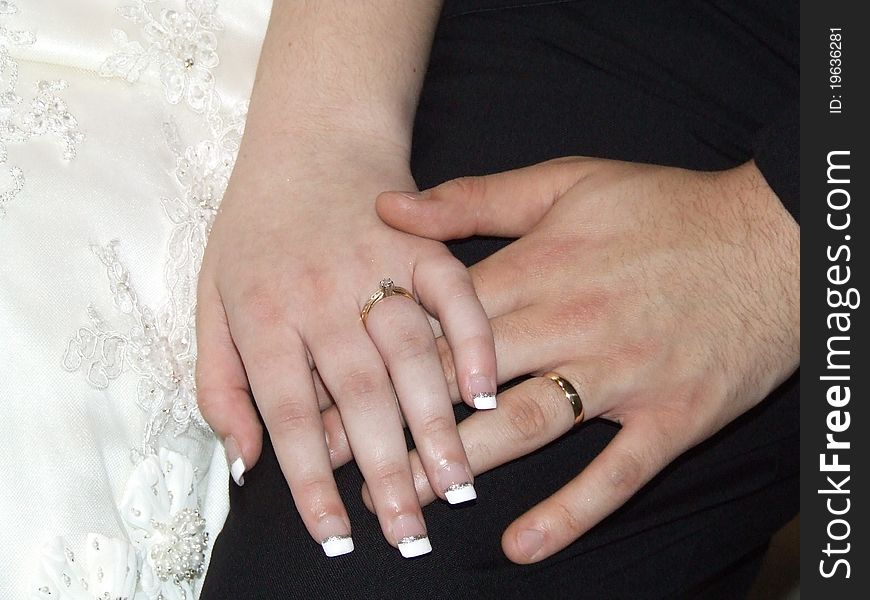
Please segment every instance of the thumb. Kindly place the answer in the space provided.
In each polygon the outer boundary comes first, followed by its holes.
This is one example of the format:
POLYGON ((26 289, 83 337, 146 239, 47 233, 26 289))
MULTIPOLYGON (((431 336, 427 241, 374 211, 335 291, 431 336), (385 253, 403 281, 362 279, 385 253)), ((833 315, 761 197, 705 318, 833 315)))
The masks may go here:
POLYGON ((421 193, 395 192, 383 192, 377 199, 376 206, 379 216, 386 224, 408 233, 439 240, 459 239, 475 235, 488 235, 502 237, 520 237, 533 228, 552 206, 556 199, 571 187, 580 177, 580 166, 587 161, 572 158, 552 160, 528 167, 491 175, 453 179, 421 193))

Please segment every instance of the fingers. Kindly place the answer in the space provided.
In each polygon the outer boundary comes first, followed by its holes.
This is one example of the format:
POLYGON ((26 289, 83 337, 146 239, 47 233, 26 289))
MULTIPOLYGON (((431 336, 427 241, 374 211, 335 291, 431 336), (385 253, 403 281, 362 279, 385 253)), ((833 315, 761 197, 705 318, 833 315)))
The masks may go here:
POLYGON ((230 333, 224 308, 219 293, 203 278, 200 285, 196 316, 197 346, 198 352, 196 370, 197 401, 201 414, 224 443, 228 463, 232 477, 239 486, 244 484, 244 472, 255 464, 259 457, 262 445, 262 428, 251 400, 246 374, 242 362, 230 333))
MULTIPOLYGON (((553 364, 558 364, 564 352, 563 343, 571 343, 564 334, 554 342, 551 328, 541 327, 543 310, 536 306, 530 306, 490 320, 498 366, 496 382, 500 385, 521 376, 548 370, 553 364)), ((443 338, 439 338, 437 342, 443 373, 453 400, 458 400, 461 392, 459 381, 458 365, 452 345, 443 338)))
MULTIPOLYGON (((418 556, 431 550, 422 513, 413 485, 405 440, 393 391, 381 356, 357 317, 349 322, 328 323, 322 330, 315 332, 308 344, 318 370, 337 405, 350 447, 363 476, 370 486, 375 507, 385 538, 406 557, 418 556)), ((404 301, 419 312, 414 303, 401 298, 388 298, 382 302, 392 304, 404 301)), ((380 302, 376 307, 380 313, 382 306, 380 302)), ((325 439, 321 429, 321 442, 325 439)), ((334 314, 345 312, 336 310, 334 314)))
MULTIPOLYGON (((414 274, 415 288, 426 310, 437 317, 452 352, 461 397, 468 404, 478 409, 492 409, 496 407, 496 392, 497 382, 495 349, 489 320, 480 303, 468 273, 460 262, 450 257, 445 256, 429 259, 418 264, 414 274)), ((433 340, 430 355, 437 359, 433 340)), ((440 366, 436 377, 444 381, 440 366)))
POLYGON ((369 334, 380 352, 388 369, 400 405, 427 473, 441 497, 454 504, 476 498, 472 476, 458 433, 450 399, 432 333, 423 310, 417 304, 406 298, 393 298, 375 307, 365 324, 369 334))
POLYGON ((307 361, 305 349, 299 337, 281 327, 253 329, 249 325, 246 330, 260 334, 242 338, 239 344, 240 350, 246 361, 249 378, 254 395, 271 438, 280 467, 287 481, 299 513, 310 534, 323 548, 328 557, 353 551, 350 522, 334 481, 315 391, 312 373, 307 361))
POLYGON ((548 557, 570 544, 622 505, 666 465, 670 462, 675 453, 670 438, 657 432, 652 419, 636 418, 626 424, 605 449, 588 465, 584 471, 567 485, 513 522, 504 533, 502 539, 503 549, 510 560, 522 564, 534 563, 548 557))
MULTIPOLYGON (((573 411, 563 392, 554 382, 541 378, 532 378, 499 395, 499 410, 477 412, 461 422, 458 427, 473 474, 478 475, 532 452, 553 441, 572 428, 574 420, 573 411)), ((417 454, 414 450, 410 455, 416 489, 422 505, 428 504, 436 498, 417 454)), ((363 495, 365 500, 367 493, 364 487, 363 495)))
POLYGON ((556 199, 577 181, 583 161, 579 159, 558 159, 519 169, 482 177, 465 177, 452 180, 418 194, 391 192, 382 193, 375 202, 379 216, 388 225, 409 233, 440 240, 460 239, 474 235, 490 235, 504 237, 518 237, 529 231, 544 215, 556 199))

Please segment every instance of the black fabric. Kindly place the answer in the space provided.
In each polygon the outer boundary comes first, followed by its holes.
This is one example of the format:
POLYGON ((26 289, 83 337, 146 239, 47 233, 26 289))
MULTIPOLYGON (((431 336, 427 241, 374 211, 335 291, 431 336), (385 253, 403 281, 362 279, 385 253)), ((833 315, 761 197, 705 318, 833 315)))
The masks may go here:
MULTIPOLYGON (((230 515, 215 547, 202 595, 203 600, 230 598, 443 598, 556 599, 739 598, 745 594, 770 535, 798 511, 798 381, 794 375, 761 405, 673 463, 619 511, 561 553, 533 566, 518 566, 507 561, 500 549, 500 534, 511 520, 573 478, 616 435, 616 425, 594 420, 540 451, 476 479, 478 502, 453 508, 439 501, 424 509, 434 552, 406 561, 384 541, 377 523, 359 499, 360 475, 353 463, 335 472, 351 517, 356 551, 343 557, 327 560, 302 525, 268 439, 260 463, 247 474, 245 487, 230 486, 230 515)), ((763 132, 796 102, 798 89, 797 2, 766 1, 724 2, 562 2, 447 1, 439 27, 415 125, 412 167, 421 188, 458 176, 496 172, 565 155, 587 155, 705 169, 731 168, 753 157, 763 132)), ((777 192, 797 181, 797 169, 788 156, 772 151, 761 160, 765 176, 777 192)), ((478 238, 450 245, 468 265, 501 248, 508 241, 478 238)), ((469 413, 460 405, 458 419, 469 413)))
POLYGON ((800 143, 799 120, 799 109, 797 103, 784 109, 783 113, 763 128, 757 137, 754 152, 754 160, 768 183, 798 223, 800 222, 800 208, 799 153, 800 143))

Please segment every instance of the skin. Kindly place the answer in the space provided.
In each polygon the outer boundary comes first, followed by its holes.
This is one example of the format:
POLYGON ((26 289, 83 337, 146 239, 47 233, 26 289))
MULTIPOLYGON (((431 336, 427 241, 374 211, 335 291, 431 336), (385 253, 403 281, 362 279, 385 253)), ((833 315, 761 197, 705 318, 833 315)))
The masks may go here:
MULTIPOLYGON (((716 173, 584 158, 566 158, 492 176, 452 180, 416 197, 388 192, 379 197, 376 209, 385 222, 401 230, 443 241, 478 234, 520 238, 470 269, 478 293, 490 317, 496 341, 500 383, 522 375, 556 371, 573 384, 583 400, 587 420, 598 417, 621 423, 621 431, 598 457, 563 488, 515 520, 502 535, 506 557, 520 564, 537 562, 564 548, 622 505, 677 456, 713 434, 761 401, 799 366, 799 228, 753 163, 716 173)), ((479 474, 542 447, 573 427, 573 412, 562 391, 550 380, 534 377, 500 395, 498 411, 474 414, 458 426, 473 471, 479 474)), ((335 408, 323 412, 334 466, 351 459, 335 408)), ((423 504, 435 499, 417 454, 411 453, 417 491, 423 504)), ((455 366, 447 343, 439 342, 445 374, 452 381, 455 366)))
POLYGON ((470 403, 476 388, 496 389, 495 355, 491 328, 466 271, 441 243, 389 228, 375 215, 374 200, 383 189, 416 189, 408 167, 412 121, 440 3, 420 0, 316 1, 275 2, 260 61, 241 149, 205 253, 198 288, 197 341, 197 396, 202 414, 225 443, 231 464, 240 458, 248 470, 258 461, 263 436, 253 403, 261 413, 300 513, 315 541, 351 533, 351 526, 333 478, 317 397, 328 392, 342 411, 348 442, 368 483, 385 538, 394 545, 404 537, 425 534, 425 524, 415 490, 402 428, 403 417, 411 428, 429 477, 441 495, 450 483, 470 482, 473 476, 458 434, 434 336, 424 310, 408 299, 396 296, 377 303, 364 324, 359 312, 385 276, 411 291, 430 314, 439 316, 456 358, 462 397, 470 403))

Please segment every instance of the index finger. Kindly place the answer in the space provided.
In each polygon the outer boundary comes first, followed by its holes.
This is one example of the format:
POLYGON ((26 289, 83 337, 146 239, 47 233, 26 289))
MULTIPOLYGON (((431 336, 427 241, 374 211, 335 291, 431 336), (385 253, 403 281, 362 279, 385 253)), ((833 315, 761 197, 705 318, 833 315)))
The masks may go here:
POLYGON ((621 506, 667 465, 677 455, 670 438, 659 427, 647 428, 644 423, 649 423, 645 415, 644 419, 633 419, 623 427, 606 448, 576 477, 550 497, 538 504, 516 520, 507 528, 502 537, 503 550, 511 561, 522 564, 538 562, 565 548, 621 506))

